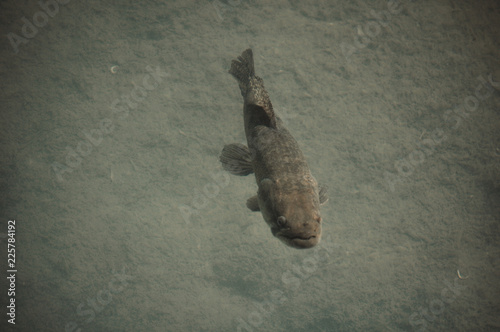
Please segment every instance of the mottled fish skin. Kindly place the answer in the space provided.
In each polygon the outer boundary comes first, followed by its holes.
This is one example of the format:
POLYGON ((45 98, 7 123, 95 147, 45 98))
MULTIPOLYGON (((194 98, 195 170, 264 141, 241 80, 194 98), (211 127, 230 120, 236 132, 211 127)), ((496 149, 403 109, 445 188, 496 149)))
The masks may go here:
POLYGON ((237 60, 233 60, 229 71, 238 81, 241 92, 244 99, 244 124, 248 147, 241 144, 231 144, 225 146, 220 157, 224 169, 236 175, 247 175, 254 172, 258 188, 257 195, 248 199, 247 206, 253 211, 261 211, 265 220, 270 227, 273 235, 288 245, 295 248, 311 248, 320 242, 322 229, 321 225, 322 221, 319 205, 327 201, 326 188, 320 188, 311 173, 307 163, 296 141, 275 114, 268 94, 264 87, 262 79, 255 75, 252 50, 247 48, 237 60))

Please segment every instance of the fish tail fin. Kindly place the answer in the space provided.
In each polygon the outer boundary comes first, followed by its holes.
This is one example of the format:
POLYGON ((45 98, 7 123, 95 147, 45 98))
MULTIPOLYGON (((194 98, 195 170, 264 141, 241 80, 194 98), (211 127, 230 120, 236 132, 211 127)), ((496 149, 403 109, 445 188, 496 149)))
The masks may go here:
POLYGON ((253 55, 252 49, 246 49, 237 59, 232 61, 229 73, 235 77, 238 81, 241 93, 251 113, 253 113, 251 122, 255 125, 263 125, 275 128, 277 127, 276 117, 274 113, 270 99, 264 87, 263 80, 259 77, 255 75, 253 55))
POLYGON ((255 76, 254 64, 253 57, 253 53, 251 49, 246 49, 238 58, 238 60, 233 60, 229 72, 232 75, 236 78, 239 84, 242 95, 245 96, 247 92, 251 78, 255 76))

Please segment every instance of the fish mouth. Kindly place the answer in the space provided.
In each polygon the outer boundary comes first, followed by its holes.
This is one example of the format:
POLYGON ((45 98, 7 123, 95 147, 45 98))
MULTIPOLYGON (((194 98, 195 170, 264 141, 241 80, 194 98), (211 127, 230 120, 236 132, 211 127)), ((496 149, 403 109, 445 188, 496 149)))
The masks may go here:
POLYGON ((321 235, 319 234, 309 235, 304 235, 288 236, 284 234, 279 234, 279 232, 276 236, 282 241, 289 246, 292 247, 299 249, 305 249, 313 247, 317 245, 320 241, 321 235))
POLYGON ((300 236, 292 237, 289 239, 291 240, 308 241, 308 240, 315 239, 316 237, 316 235, 311 235, 313 236, 303 237, 300 236))

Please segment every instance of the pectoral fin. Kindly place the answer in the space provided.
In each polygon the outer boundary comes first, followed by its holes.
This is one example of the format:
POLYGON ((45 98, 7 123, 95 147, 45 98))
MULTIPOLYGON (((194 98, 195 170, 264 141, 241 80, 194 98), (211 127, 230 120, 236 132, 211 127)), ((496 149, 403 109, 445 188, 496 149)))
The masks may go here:
POLYGON ((249 198, 246 203, 247 207, 252 211, 260 211, 260 209, 258 201, 258 196, 256 195, 249 198))
POLYGON ((327 190, 328 189, 326 185, 319 184, 319 195, 320 205, 321 205, 327 202, 329 199, 328 195, 327 190))
POLYGON ((251 153, 245 145, 237 143, 225 145, 220 155, 219 159, 224 169, 232 174, 241 176, 245 176, 253 173, 251 153))

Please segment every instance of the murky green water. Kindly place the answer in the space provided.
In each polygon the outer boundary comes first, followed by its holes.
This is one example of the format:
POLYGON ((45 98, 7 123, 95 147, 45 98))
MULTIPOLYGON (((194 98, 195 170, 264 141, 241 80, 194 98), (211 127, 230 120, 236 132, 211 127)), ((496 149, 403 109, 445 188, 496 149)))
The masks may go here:
POLYGON ((500 329, 499 308, 500 246, 499 240, 500 190, 500 5, 496 2, 398 1, 212 1, 88 1, 2 2, 1 81, 1 240, 3 254, 0 258, 1 327, 8 331, 493 331, 500 329), (261 215, 248 211, 244 202, 257 191, 253 177, 232 177, 223 172, 217 158, 224 144, 244 141, 241 96, 236 82, 227 72, 231 60, 248 47, 253 47, 257 74, 263 78, 275 108, 303 149, 315 178, 329 186, 330 201, 323 207, 323 240, 318 247, 302 251, 286 247, 272 236, 261 215), (8 295, 7 264, 8 220, 16 219, 15 297, 8 295), (7 306, 15 298, 15 326, 8 322, 7 306))

